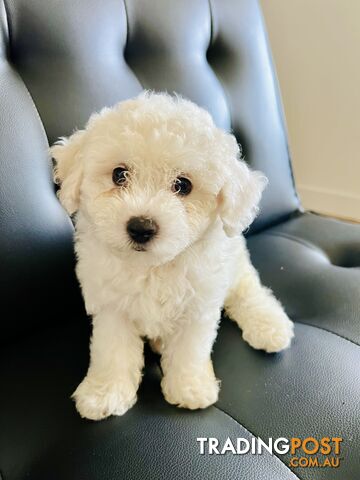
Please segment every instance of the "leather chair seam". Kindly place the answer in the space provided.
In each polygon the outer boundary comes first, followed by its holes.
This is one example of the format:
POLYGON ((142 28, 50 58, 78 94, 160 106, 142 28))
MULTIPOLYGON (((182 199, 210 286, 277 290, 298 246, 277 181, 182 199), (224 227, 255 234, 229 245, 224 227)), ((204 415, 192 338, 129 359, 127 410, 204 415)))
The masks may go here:
POLYGON ((145 90, 145 88, 138 76, 135 72, 131 67, 128 61, 126 53, 130 40, 130 24, 129 19, 128 8, 126 0, 123 0, 124 9, 125 13, 126 25, 126 39, 125 44, 123 48, 123 59, 125 63, 136 79, 142 89, 145 90))
MULTIPOLYGON (((258 437, 242 423, 221 408, 216 404, 212 406, 225 415, 231 420, 243 428, 250 434, 254 437, 258 437)), ((301 480, 301 477, 297 476, 288 466, 283 460, 276 455, 274 453, 272 456, 279 462, 290 472, 294 479, 301 480)))
POLYGON ((326 328, 315 325, 308 323, 302 322, 298 320, 296 320, 295 323, 315 328, 333 335, 348 342, 358 347, 360 347, 360 344, 354 341, 349 338, 332 331, 326 328))
MULTIPOLYGON (((288 130, 286 122, 284 109, 283 102, 281 95, 281 90, 279 85, 279 81, 276 69, 274 67, 274 62, 273 55, 271 51, 268 31, 264 27, 264 32, 267 48, 267 53, 269 57, 272 71, 273 81, 274 86, 275 90, 279 92, 275 97, 275 101, 277 108, 279 117, 281 118, 284 134, 287 156, 287 165, 289 169, 292 184, 292 188, 297 204, 297 210, 301 210, 303 209, 298 191, 297 191, 291 153, 289 139, 288 130)), ((264 15, 261 8, 260 9, 261 20, 265 25, 265 20, 264 15)))
MULTIPOLYGON (((45 128, 39 112, 37 108, 34 100, 24 80, 16 68, 15 69, 16 73, 21 81, 21 82, 24 87, 25 92, 29 99, 35 111, 35 114, 40 124, 39 126, 47 146, 49 146, 49 142, 45 128)), ((50 169, 52 167, 50 155, 48 153, 47 155, 48 163, 50 169)), ((52 182, 52 178, 50 174, 51 183, 52 182)))
POLYGON ((7 32, 7 40, 6 51, 6 59, 8 62, 9 58, 9 54, 11 45, 12 37, 12 26, 10 21, 10 17, 9 8, 7 2, 7 0, 2 0, 2 2, 4 7, 5 17, 7 32))

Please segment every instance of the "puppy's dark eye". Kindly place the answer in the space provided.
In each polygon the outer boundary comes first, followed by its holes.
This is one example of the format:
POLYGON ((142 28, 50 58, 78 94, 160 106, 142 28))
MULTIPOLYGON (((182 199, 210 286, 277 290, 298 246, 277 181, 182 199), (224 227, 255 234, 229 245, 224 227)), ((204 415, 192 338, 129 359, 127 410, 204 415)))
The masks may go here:
POLYGON ((114 184, 117 185, 123 185, 125 184, 127 180, 128 172, 127 168, 122 166, 114 169, 112 173, 112 179, 114 184))
POLYGON ((189 195, 192 190, 192 184, 190 180, 185 177, 177 177, 174 182, 172 186, 172 191, 177 194, 180 195, 184 196, 189 195))

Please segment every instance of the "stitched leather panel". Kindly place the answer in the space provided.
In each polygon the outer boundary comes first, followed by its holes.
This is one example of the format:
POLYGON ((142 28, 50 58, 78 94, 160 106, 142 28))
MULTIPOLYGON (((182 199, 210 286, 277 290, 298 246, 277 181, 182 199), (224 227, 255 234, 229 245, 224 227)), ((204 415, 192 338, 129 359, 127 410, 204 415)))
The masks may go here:
POLYGON ((91 112, 138 93, 141 87, 178 92, 207 108, 221 127, 233 128, 243 146, 247 161, 256 167, 264 170, 272 180, 263 204, 263 214, 257 226, 265 225, 295 210, 298 205, 292 182, 287 147, 287 142, 275 77, 273 72, 260 12, 256 0, 229 0, 210 3, 206 0, 169 1, 165 0, 126 0, 126 5, 119 0, 69 0, 44 2, 40 0, 7 0, 11 38, 10 45, 10 57, 31 93, 42 118, 50 141, 83 125, 91 112))

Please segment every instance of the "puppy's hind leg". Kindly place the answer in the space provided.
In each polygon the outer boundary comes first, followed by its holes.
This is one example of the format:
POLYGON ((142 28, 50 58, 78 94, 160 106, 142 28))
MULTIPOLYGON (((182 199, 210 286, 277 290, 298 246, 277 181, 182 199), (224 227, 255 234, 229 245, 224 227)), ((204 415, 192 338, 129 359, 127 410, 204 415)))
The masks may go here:
POLYGON ((237 276, 234 283, 231 287, 225 302, 225 310, 228 316, 237 323, 242 330, 244 340, 251 346, 256 349, 264 350, 269 353, 277 352, 285 349, 289 347, 293 336, 293 324, 287 316, 280 302, 276 299, 271 290, 263 286, 260 281, 258 273, 252 265, 246 251, 246 255, 239 267, 241 271, 237 276))

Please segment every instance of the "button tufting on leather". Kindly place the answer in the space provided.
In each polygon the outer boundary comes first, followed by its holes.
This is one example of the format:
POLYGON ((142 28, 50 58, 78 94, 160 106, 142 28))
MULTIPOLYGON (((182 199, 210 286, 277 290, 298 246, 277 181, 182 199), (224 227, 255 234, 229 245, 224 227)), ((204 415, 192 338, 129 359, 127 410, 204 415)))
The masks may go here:
POLYGON ((211 41, 211 18, 208 0, 199 0, 195 2, 148 2, 126 1, 129 29, 129 35, 125 55, 126 60, 139 79, 144 88, 151 88, 179 93, 196 102, 209 111, 218 125, 226 129, 230 129, 230 118, 228 106, 220 82, 206 60, 206 53, 211 41))

